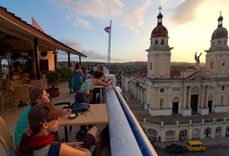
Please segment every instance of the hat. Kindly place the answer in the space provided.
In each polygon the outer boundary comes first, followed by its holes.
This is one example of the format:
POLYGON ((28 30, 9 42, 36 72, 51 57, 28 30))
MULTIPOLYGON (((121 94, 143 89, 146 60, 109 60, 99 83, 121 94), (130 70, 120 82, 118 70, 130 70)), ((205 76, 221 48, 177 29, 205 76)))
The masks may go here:
POLYGON ((32 107, 28 115, 29 120, 29 124, 31 128, 34 127, 36 127, 42 124, 46 121, 48 121, 56 119, 62 116, 63 115, 63 111, 60 109, 56 109, 56 107, 51 103, 40 103, 42 104, 38 104, 32 107))

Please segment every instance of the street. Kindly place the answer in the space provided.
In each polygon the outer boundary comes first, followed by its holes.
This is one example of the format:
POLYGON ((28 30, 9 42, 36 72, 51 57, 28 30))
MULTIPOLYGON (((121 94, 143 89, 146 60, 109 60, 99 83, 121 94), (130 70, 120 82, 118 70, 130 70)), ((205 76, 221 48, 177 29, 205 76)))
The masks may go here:
POLYGON ((178 155, 182 156, 180 155, 189 156, 228 156, 229 154, 229 150, 228 146, 224 146, 220 147, 208 149, 204 152, 198 152, 190 153, 192 152, 187 152, 184 154, 170 154, 166 152, 164 151, 166 150, 157 150, 158 156, 165 156, 178 155))

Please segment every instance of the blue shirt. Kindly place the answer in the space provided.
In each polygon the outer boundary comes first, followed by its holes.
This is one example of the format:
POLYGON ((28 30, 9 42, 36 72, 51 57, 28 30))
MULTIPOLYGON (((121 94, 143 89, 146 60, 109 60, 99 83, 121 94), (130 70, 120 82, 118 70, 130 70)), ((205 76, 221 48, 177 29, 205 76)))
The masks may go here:
POLYGON ((31 109, 31 104, 27 105, 29 106, 26 106, 24 110, 20 115, 17 121, 14 133, 15 146, 17 147, 20 143, 21 138, 26 128, 28 128, 28 114, 31 109))

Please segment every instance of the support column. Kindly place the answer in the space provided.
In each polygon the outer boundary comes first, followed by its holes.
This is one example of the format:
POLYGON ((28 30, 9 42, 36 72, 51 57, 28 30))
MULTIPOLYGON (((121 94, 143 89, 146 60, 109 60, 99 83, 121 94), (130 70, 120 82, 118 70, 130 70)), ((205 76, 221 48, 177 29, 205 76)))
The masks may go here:
POLYGON ((187 98, 186 100, 187 94, 187 87, 185 86, 183 86, 183 101, 182 108, 185 109, 186 108, 187 98))
POLYGON ((205 99, 204 104, 204 108, 208 108, 208 86, 206 86, 205 89, 205 98, 204 101, 205 99))
POLYGON ((201 126, 200 131, 200 139, 203 139, 204 137, 204 127, 201 126))
POLYGON ((156 101, 155 99, 155 105, 154 110, 155 108, 158 109, 160 108, 159 101, 159 87, 156 87, 156 99, 155 97, 156 101))
POLYGON ((56 51, 52 51, 54 52, 54 63, 55 71, 58 67, 57 54, 57 52, 56 51))
POLYGON ((79 63, 81 66, 81 56, 79 54, 79 63))
POLYGON ((221 137, 225 137, 226 129, 225 124, 222 128, 221 135, 221 137))
POLYGON ((188 139, 192 139, 192 126, 189 126, 188 131, 188 139))
POLYGON ((187 108, 190 109, 191 108, 190 104, 191 106, 191 86, 189 86, 188 89, 188 99, 187 97, 188 101, 187 104, 187 108))
POLYGON ((203 108, 204 107, 204 103, 205 95, 205 86, 201 86, 201 97, 200 102, 201 100, 200 107, 203 108))
POLYGON ((34 54, 35 64, 36 72, 35 73, 37 81, 38 80, 40 79, 40 70, 39 66, 38 53, 38 42, 37 38, 34 38, 34 54))
POLYGON ((210 133, 211 137, 211 138, 215 138, 215 130, 216 130, 215 126, 212 126, 211 129, 210 133))
POLYGON ((70 53, 71 52, 67 52, 68 56, 68 66, 71 67, 71 66, 70 53))

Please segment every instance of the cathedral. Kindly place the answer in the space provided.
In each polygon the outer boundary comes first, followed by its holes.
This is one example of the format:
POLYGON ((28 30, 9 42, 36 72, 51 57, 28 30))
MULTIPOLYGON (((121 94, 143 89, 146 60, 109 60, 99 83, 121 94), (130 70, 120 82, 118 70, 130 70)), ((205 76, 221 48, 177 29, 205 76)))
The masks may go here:
POLYGON ((152 30, 150 41, 150 46, 146 51, 148 52, 147 73, 143 77, 135 73, 123 76, 123 86, 125 89, 129 89, 144 106, 151 116, 163 115, 168 116, 174 114, 180 114, 183 116, 190 116, 193 114, 207 115, 212 112, 229 112, 229 55, 228 40, 228 34, 227 29, 223 27, 223 18, 221 14, 218 20, 218 25, 211 37, 211 44, 209 49, 205 50, 206 54, 206 62, 205 67, 201 67, 200 64, 199 58, 201 54, 195 55, 196 64, 192 69, 188 69, 176 71, 171 70, 171 52, 173 48, 169 46, 169 37, 167 28, 162 23, 163 16, 160 11, 157 17, 157 26, 152 30))

